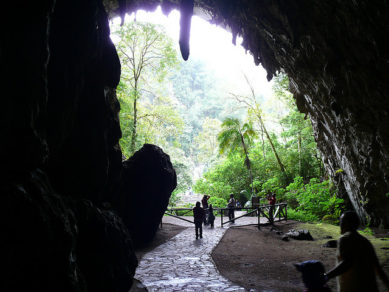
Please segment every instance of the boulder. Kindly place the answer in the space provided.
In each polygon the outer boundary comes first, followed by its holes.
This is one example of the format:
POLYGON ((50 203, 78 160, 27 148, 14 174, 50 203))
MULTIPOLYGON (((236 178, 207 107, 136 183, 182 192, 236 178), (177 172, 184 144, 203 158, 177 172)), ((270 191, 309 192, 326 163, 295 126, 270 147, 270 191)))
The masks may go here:
POLYGON ((313 240, 313 238, 308 230, 297 230, 291 229, 284 235, 293 239, 300 240, 313 240))
POLYGON ((167 208, 170 196, 177 184, 176 173, 170 161, 170 157, 166 154, 156 145, 146 144, 130 158, 123 162, 122 188, 118 202, 116 202, 116 206, 119 212, 130 232, 135 246, 143 246, 152 240, 158 228, 164 213, 167 208))
POLYGON ((332 248, 336 248, 337 246, 337 240, 330 240, 326 242, 323 246, 323 247, 332 248))

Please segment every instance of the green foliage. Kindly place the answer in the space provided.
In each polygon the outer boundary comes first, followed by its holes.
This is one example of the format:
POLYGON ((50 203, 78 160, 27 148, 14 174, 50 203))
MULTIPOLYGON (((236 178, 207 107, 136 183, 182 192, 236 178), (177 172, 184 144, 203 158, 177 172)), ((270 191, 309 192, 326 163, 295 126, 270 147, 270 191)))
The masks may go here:
POLYGON ((240 124, 242 123, 238 119, 234 118, 226 118, 221 125, 223 130, 219 133, 218 137, 220 153, 222 154, 227 151, 228 153, 235 152, 236 150, 240 150, 247 151, 247 146, 252 140, 255 135, 252 125, 249 123, 240 124))
POLYGON ((320 219, 318 217, 308 212, 302 211, 298 211, 291 209, 288 208, 288 219, 293 220, 304 222, 316 222, 320 219))
MULTIPOLYGON (((122 65, 122 78, 117 89, 117 95, 121 105, 120 120, 123 137, 120 142, 123 153, 128 157, 145 143, 158 144, 170 157, 177 174, 178 184, 170 199, 169 206, 175 206, 181 194, 191 187, 194 170, 202 168, 206 171, 193 187, 195 192, 211 195, 210 203, 217 207, 225 207, 230 193, 234 193, 242 205, 255 194, 264 199, 267 192, 276 192, 278 202, 285 201, 289 204, 289 218, 305 221, 323 220, 334 224, 341 212, 343 200, 336 197, 336 190, 327 179, 322 181, 325 176, 324 170, 314 138, 311 124, 308 117, 298 112, 292 94, 288 91, 289 83, 287 76, 281 73, 274 78, 273 94, 278 99, 266 100, 261 96, 257 97, 247 78, 246 79, 251 91, 251 96, 233 95, 239 105, 234 108, 235 118, 239 111, 240 119, 228 117, 221 121, 227 114, 227 104, 219 81, 203 62, 191 59, 187 62, 178 63, 177 52, 172 41, 158 25, 136 22, 113 28, 113 32, 119 40, 116 44, 122 65)), ((340 174, 344 170, 338 170, 335 174, 340 174)))
POLYGON ((374 231, 369 227, 367 227, 365 228, 359 232, 366 236, 368 235, 372 235, 370 236, 374 235, 374 231))
POLYGON ((321 182, 315 178, 311 179, 309 183, 304 184, 302 177, 295 177, 294 182, 286 187, 286 198, 291 207, 295 207, 296 211, 300 211, 311 214, 321 219, 325 215, 333 214, 339 217, 342 210, 343 199, 337 198, 335 189, 333 188, 328 180, 321 182))
POLYGON ((226 208, 227 204, 227 200, 226 199, 213 196, 212 195, 208 201, 210 205, 211 203, 212 205, 212 207, 215 208, 226 208))
POLYGON ((199 141, 194 139, 203 131, 208 131, 204 127, 206 119, 215 119, 220 123, 219 119, 221 113, 225 107, 223 100, 223 96, 219 93, 222 91, 220 80, 216 79, 212 71, 207 68, 206 64, 202 61, 191 58, 189 60, 180 64, 178 70, 174 71, 170 79, 172 86, 174 95, 180 103, 178 107, 180 114, 184 117, 185 123, 184 133, 179 138, 180 144, 186 155, 195 158, 198 154, 200 159, 203 159, 203 154, 201 149, 196 146, 206 141, 204 140, 199 141))
POLYGON ((242 162, 242 156, 238 153, 234 153, 228 158, 217 164, 211 168, 198 180, 196 182, 194 186, 194 191, 198 193, 208 194, 212 196, 216 196, 228 200, 231 193, 239 193, 243 190, 250 190, 250 182, 247 169, 242 162))
POLYGON ((162 146, 168 141, 176 139, 172 133, 180 134, 184 127, 183 121, 176 109, 176 105, 173 99, 168 94, 168 89, 165 82, 172 69, 177 65, 177 54, 172 41, 166 34, 162 27, 150 23, 134 22, 129 22, 120 27, 113 27, 113 33, 119 40, 116 45, 122 66, 121 80, 117 90, 117 94, 121 107, 120 118, 122 133, 120 144, 123 152, 127 157, 131 155, 145 143, 153 143, 162 146))
POLYGON ((264 183, 262 185, 262 190, 260 193, 261 196, 264 197, 270 192, 275 193, 278 201, 282 201, 284 197, 285 191, 285 189, 279 186, 283 185, 282 184, 279 178, 280 177, 274 177, 269 179, 264 183))
POLYGON ((202 125, 202 131, 195 137, 194 142, 196 147, 198 151, 197 156, 197 160, 199 163, 203 163, 208 167, 212 165, 217 159, 218 149, 218 145, 217 136, 221 129, 221 123, 219 120, 206 117, 202 125))
POLYGON ((176 190, 173 191, 170 197, 168 206, 171 208, 176 206, 181 197, 178 195, 180 191, 176 189, 176 190))

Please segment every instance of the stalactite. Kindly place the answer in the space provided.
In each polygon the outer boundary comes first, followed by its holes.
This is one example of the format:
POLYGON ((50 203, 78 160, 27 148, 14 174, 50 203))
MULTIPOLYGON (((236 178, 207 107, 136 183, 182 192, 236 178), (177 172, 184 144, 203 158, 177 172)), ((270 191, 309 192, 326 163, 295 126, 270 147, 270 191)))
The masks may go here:
POLYGON ((190 51, 190 44, 189 46, 190 38, 190 34, 191 20, 193 13, 194 1, 192 0, 183 0, 181 1, 180 10, 181 14, 180 23, 180 36, 179 43, 182 56, 185 61, 188 60, 189 55, 190 51))

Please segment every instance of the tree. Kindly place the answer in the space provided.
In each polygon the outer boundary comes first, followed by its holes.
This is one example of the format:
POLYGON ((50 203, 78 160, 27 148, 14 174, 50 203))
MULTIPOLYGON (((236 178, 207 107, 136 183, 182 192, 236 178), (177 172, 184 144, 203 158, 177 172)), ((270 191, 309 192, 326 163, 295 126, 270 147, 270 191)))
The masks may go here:
POLYGON ((221 123, 218 119, 214 119, 206 117, 203 122, 202 127, 202 131, 194 138, 196 148, 198 149, 197 161, 204 164, 208 167, 213 163, 216 158, 218 151, 218 141, 217 137, 221 130, 221 123))
POLYGON ((304 114, 299 112, 297 108, 292 94, 288 91, 289 85, 289 81, 287 75, 280 73, 274 78, 273 89, 275 95, 288 109, 289 113, 283 118, 280 121, 283 131, 281 135, 284 139, 288 154, 288 158, 292 160, 289 167, 292 168, 294 164, 298 166, 297 171, 294 171, 294 173, 305 178, 309 178, 319 176, 323 176, 322 163, 317 148, 310 119, 304 114), (297 156, 293 154, 297 152, 297 156), (295 158, 293 157, 297 157, 297 163, 295 158))
POLYGON ((173 47, 173 42, 163 31, 161 27, 150 23, 130 22, 116 29, 113 33, 121 39, 116 45, 122 66, 122 72, 121 76, 123 85, 120 89, 125 90, 124 94, 119 95, 120 102, 128 104, 121 107, 126 111, 121 115, 128 118, 131 117, 131 123, 127 123, 126 126, 131 126, 131 131, 128 133, 131 141, 127 144, 130 155, 135 152, 139 119, 143 117, 139 111, 139 101, 142 97, 147 96, 152 100, 157 97, 161 90, 161 86, 169 73, 169 69, 177 63, 177 57, 176 52, 173 47))
POLYGON ((250 177, 250 181, 252 194, 254 193, 253 184, 253 177, 251 167, 251 162, 249 158, 247 141, 248 142, 256 135, 250 123, 244 123, 242 126, 241 123, 238 119, 234 118, 226 118, 222 124, 222 132, 218 135, 219 147, 221 155, 227 150, 228 152, 232 152, 236 150, 241 147, 244 153, 245 157, 245 164, 249 172, 250 177))
POLYGON ((185 135, 181 136, 180 140, 182 147, 187 155, 194 158, 198 155, 194 139, 202 130, 203 120, 207 118, 217 119, 222 111, 225 104, 220 93, 221 87, 220 81, 216 79, 212 70, 209 70, 204 62, 191 58, 187 62, 183 62, 178 70, 172 73, 171 79, 175 96, 181 104, 179 108, 180 113, 184 116, 186 126, 185 131, 185 135))
MULTIPOLYGON (((253 115, 258 121, 261 132, 265 134, 266 139, 267 139, 276 158, 281 171, 285 174, 286 173, 284 165, 282 162, 270 135, 266 127, 262 117, 263 116, 262 111, 260 105, 257 100, 253 87, 249 81, 246 75, 244 76, 249 87, 251 92, 251 96, 243 96, 235 94, 231 94, 238 102, 246 106, 249 114, 253 115)), ((262 142, 264 146, 264 141, 262 141, 262 142)), ((263 150, 263 155, 265 152, 263 150)))

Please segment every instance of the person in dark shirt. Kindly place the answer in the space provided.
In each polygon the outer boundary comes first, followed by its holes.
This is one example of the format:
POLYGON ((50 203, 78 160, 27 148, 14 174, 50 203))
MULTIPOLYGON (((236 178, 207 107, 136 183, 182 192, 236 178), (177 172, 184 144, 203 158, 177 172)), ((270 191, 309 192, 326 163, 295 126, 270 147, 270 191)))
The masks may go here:
POLYGON ((274 218, 273 217, 276 201, 276 195, 274 193, 270 193, 267 198, 268 200, 269 206, 270 204, 269 211, 269 220, 271 224, 274 222, 274 218))
POLYGON ((236 200, 234 198, 234 194, 230 194, 230 198, 227 206, 228 208, 228 213, 229 221, 230 219, 231 223, 234 223, 234 218, 235 218, 234 214, 234 210, 236 206, 236 200))
POLYGON ((214 226, 215 215, 213 213, 213 208, 212 204, 209 205, 208 216, 208 222, 211 226, 212 229, 214 226))
POLYGON ((360 224, 358 216, 354 211, 347 211, 340 217, 340 227, 342 235, 338 241, 337 258, 337 264, 331 271, 323 275, 328 279, 326 280, 337 277, 338 283, 338 292, 378 292, 378 289, 376 279, 376 274, 382 280, 388 290, 389 290, 389 280, 387 276, 380 265, 372 244, 366 238, 359 234, 357 230, 360 224))
POLYGON ((209 223, 208 220, 208 201, 210 197, 209 195, 204 195, 201 201, 202 206, 205 212, 204 221, 204 225, 207 225, 209 223))
POLYGON ((198 238, 198 237, 202 238, 202 224, 204 220, 205 216, 205 214, 204 209, 200 206, 200 202, 196 202, 196 206, 193 208, 193 212, 195 227, 196 241, 198 238))
POLYGON ((207 209, 208 207, 208 201, 210 197, 209 195, 204 195, 201 201, 203 209, 207 209))

